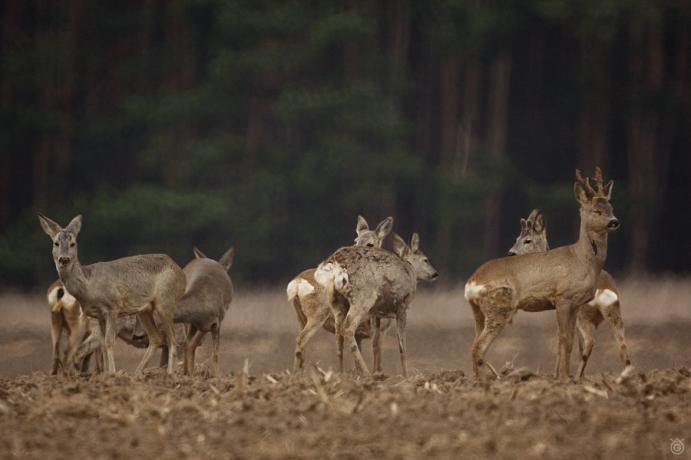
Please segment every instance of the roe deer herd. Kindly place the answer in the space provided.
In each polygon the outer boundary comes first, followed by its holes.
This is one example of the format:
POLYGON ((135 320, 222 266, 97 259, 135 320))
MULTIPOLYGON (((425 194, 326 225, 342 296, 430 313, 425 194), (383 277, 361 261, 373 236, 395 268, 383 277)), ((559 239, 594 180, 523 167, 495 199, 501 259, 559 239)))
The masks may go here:
MULTIPOLYGON (((219 376, 220 327, 233 298, 233 284, 228 274, 235 252, 232 247, 216 262, 194 247, 194 258, 182 269, 165 254, 140 255, 82 266, 78 257, 77 240, 83 221, 78 215, 65 227, 40 214, 40 224, 53 243, 53 259, 59 278, 46 292, 51 311, 52 373, 87 372, 92 360, 96 371, 116 372, 113 348, 116 335, 132 346, 147 349, 134 373, 141 374, 157 348, 161 348, 161 363, 170 375, 174 372, 176 343, 175 323, 184 326, 183 370, 186 375, 195 373, 195 350, 208 332, 212 338, 212 376, 219 376), (60 345, 64 330, 68 343, 64 353, 60 345)), ((607 258, 607 234, 620 226, 611 204, 613 181, 605 182, 600 168, 596 168, 592 183, 577 170, 574 192, 580 207, 580 232, 575 244, 549 249, 544 217, 537 208, 521 222, 521 231, 508 256, 484 262, 465 283, 465 296, 475 317, 475 336, 471 349, 475 377, 501 376, 485 358, 488 348, 518 311, 556 310, 558 333, 557 379, 570 379, 570 359, 576 327, 581 360, 577 375, 581 379, 594 345, 594 331, 605 318, 613 330, 625 368, 631 365, 627 350, 617 288, 611 276, 603 268, 607 258)), ((321 327, 334 334, 340 371, 344 371, 343 350, 347 345, 359 374, 370 372, 361 353, 362 339, 372 339, 373 371, 382 372, 381 335, 391 324, 395 328, 403 377, 408 375, 406 335, 407 315, 419 281, 434 281, 439 275, 420 247, 420 236, 413 232, 409 244, 393 232, 391 251, 381 247, 393 228, 393 217, 387 217, 372 230, 364 217, 358 215, 354 245, 341 247, 313 268, 303 271, 287 284, 287 300, 294 307, 299 325, 294 351, 293 368, 296 372, 304 368, 304 347, 321 327)))

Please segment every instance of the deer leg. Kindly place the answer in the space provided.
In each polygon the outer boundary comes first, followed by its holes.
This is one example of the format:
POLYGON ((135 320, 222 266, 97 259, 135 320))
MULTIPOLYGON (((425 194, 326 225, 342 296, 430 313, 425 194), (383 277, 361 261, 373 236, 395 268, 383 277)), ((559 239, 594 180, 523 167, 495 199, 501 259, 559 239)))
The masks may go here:
POLYGON ((156 301, 153 305, 159 319, 168 344, 167 351, 168 356, 167 369, 167 374, 174 374, 175 355, 176 347, 175 349, 176 338, 173 320, 173 313, 175 310, 176 300, 170 292, 165 297, 161 297, 157 303, 156 301))
POLYGON ((596 325, 584 318, 578 318, 577 323, 579 334, 578 338, 579 340, 579 350, 581 358, 581 362, 577 374, 579 379, 583 378, 586 366, 593 349, 594 343, 594 334, 596 325))
POLYGON ((110 373, 116 373, 113 349, 117 330, 117 316, 114 312, 110 311, 102 315, 104 316, 105 328, 103 344, 105 355, 105 359, 107 363, 106 371, 110 373))
MULTIPOLYGON (((186 370, 186 374, 193 375, 195 370, 195 355, 197 347, 199 346, 206 332, 196 329, 194 333, 190 337, 188 334, 188 339, 185 346, 185 353, 187 357, 187 361, 188 369, 186 370)), ((192 333, 192 328, 189 332, 192 333)))
POLYGON ((504 327, 511 317, 510 308, 494 308, 484 315, 485 320, 482 331, 476 337, 472 346, 472 354, 475 377, 479 379, 481 366, 485 363, 498 379, 499 375, 490 363, 484 361, 484 357, 489 347, 504 327))
POLYGON ((402 309, 396 317, 396 330, 398 339, 402 373, 404 377, 408 377, 407 360, 407 348, 405 331, 407 319, 407 312, 402 309))
POLYGON ((343 330, 344 316, 343 312, 338 309, 332 309, 332 313, 334 318, 334 324, 336 340, 337 350, 337 355, 339 363, 339 372, 344 373, 344 368, 343 355, 344 343, 343 330))
POLYGON ((343 340, 348 343, 350 349, 354 356, 356 366, 358 373, 369 373, 367 366, 361 354, 355 339, 355 333, 362 320, 365 315, 369 315, 369 312, 375 301, 373 301, 363 308, 358 308, 351 305, 351 307, 346 316, 343 326, 343 340))
POLYGON ((559 337, 558 372, 557 378, 563 382, 567 382, 570 377, 570 356, 575 328, 577 309, 569 302, 563 302, 556 305, 559 337))
POLYGON ((61 366, 62 362, 60 354, 60 344, 62 333, 63 324, 62 319, 62 314, 59 312, 51 312, 51 329, 52 351, 53 362, 52 364, 51 375, 56 375, 60 366, 61 366))
POLYGON ((382 373, 381 350, 381 320, 378 316, 374 316, 370 319, 373 324, 372 329, 373 330, 372 337, 373 365, 373 369, 375 373, 382 373))
POLYGON ((82 370, 83 363, 76 360, 77 351, 81 343, 83 343, 85 331, 83 325, 79 325, 70 331, 67 354, 65 366, 70 368, 70 371, 75 370, 82 370))
POLYGON ((188 326, 186 323, 186 331, 184 347, 183 354, 183 372, 186 376, 190 374, 189 365, 190 358, 187 351, 187 345, 192 342, 192 340, 197 331, 196 327, 190 324, 188 326))
POLYGON ((212 342, 212 349, 213 371, 213 377, 218 377, 220 373, 219 359, 220 337, 220 327, 217 323, 211 330, 212 342))
MULTIPOLYGON (((141 375, 144 369, 147 365, 154 352, 162 345, 162 339, 154 320, 153 313, 151 310, 145 310, 136 314, 147 334, 149 342, 148 346, 140 362, 135 371, 135 375, 141 375)), ((169 368, 170 368, 173 362, 168 362, 169 368)))
POLYGON ((615 301, 614 303, 602 309, 602 313, 609 323, 615 338, 618 344, 620 357, 622 364, 626 367, 630 366, 631 362, 628 353, 625 337, 624 326, 620 310, 620 305, 619 301, 615 301))
POLYGON ((321 315, 318 317, 309 317, 304 326, 296 338, 295 345, 293 370, 297 371, 303 368, 304 362, 303 350, 306 345, 322 326, 326 320, 329 312, 327 310, 325 315, 321 315))

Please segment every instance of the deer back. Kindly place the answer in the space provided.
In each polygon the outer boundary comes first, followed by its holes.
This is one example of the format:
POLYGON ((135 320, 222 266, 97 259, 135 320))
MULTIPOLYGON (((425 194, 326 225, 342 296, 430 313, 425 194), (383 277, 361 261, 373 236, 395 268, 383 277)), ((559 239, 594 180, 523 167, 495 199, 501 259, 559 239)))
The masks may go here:
POLYGON ((185 287, 185 275, 177 264, 168 256, 164 254, 150 254, 127 257, 106 262, 100 262, 82 267, 87 283, 75 282, 74 290, 70 283, 70 277, 65 281, 67 289, 75 295, 81 302, 83 307, 92 306, 99 306, 103 304, 117 305, 119 313, 134 313, 157 298, 164 291, 174 290, 177 298, 183 295, 185 287))
POLYGON ((345 288, 339 291, 351 302, 359 297, 376 295, 377 301, 374 307, 386 305, 394 309, 400 305, 409 301, 416 289, 416 278, 413 266, 391 252, 380 248, 351 246, 340 248, 324 261, 322 265, 332 264, 341 268, 347 275, 347 283, 345 288))

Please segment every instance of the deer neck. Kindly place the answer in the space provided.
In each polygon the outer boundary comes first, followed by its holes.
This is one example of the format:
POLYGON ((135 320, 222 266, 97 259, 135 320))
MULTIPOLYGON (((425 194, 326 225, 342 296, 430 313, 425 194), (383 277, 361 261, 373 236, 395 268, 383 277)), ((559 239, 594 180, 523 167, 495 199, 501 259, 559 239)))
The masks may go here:
POLYGON ((596 232, 587 228, 583 218, 581 219, 579 238, 575 246, 575 251, 578 258, 585 264, 593 267, 597 274, 600 272, 607 258, 607 233, 596 232))
POLYGON ((86 292, 87 288, 88 279, 78 258, 75 258, 75 261, 68 267, 62 267, 58 268, 58 273, 61 281, 69 293, 74 296, 79 300, 86 292))

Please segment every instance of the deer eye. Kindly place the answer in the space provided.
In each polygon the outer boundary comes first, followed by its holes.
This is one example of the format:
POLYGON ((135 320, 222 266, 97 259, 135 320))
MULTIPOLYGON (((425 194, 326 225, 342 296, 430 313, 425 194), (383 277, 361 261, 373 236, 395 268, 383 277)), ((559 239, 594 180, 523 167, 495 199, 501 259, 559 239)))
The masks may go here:
POLYGON ((55 247, 59 247, 59 243, 58 242, 54 242, 54 245, 55 247))
POLYGON ((70 247, 74 247, 75 245, 74 241, 73 243, 72 241, 70 244, 70 247))
POLYGON ((532 243, 532 240, 530 239, 526 239, 524 242, 524 244, 528 244, 532 243))

